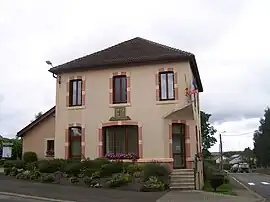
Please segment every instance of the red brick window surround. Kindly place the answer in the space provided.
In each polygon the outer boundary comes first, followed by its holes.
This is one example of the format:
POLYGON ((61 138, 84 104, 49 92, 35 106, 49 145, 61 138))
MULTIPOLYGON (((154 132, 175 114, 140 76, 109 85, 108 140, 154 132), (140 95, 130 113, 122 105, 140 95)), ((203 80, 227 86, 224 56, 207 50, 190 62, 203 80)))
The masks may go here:
POLYGON ((177 72, 175 72, 173 68, 160 68, 156 74, 156 101, 161 101, 178 100, 178 95, 179 95, 178 91, 179 91, 178 87, 177 72))
POLYGON ((172 158, 173 158, 173 141, 172 137, 173 133, 172 128, 173 124, 184 124, 185 126, 185 141, 184 139, 185 147, 185 164, 186 168, 193 168, 193 161, 191 155, 190 137, 190 133, 189 128, 190 127, 186 122, 185 120, 172 120, 171 124, 170 122, 169 125, 168 135, 169 143, 169 157, 172 158))
POLYGON ((71 158, 85 158, 85 128, 82 127, 81 124, 77 123, 75 124, 69 124, 69 126, 65 131, 65 157, 66 159, 71 158))
POLYGON ((121 153, 132 152, 136 153, 141 159, 143 156, 142 133, 142 127, 141 123, 136 122, 132 121, 111 121, 113 122, 102 123, 98 130, 98 157, 102 157, 107 153, 121 153), (115 139, 115 135, 122 134, 118 133, 114 133, 116 128, 117 131, 118 129, 122 130, 123 140, 125 141, 118 141, 116 140, 121 140, 121 138, 115 139), (106 140, 108 137, 104 134, 107 132, 111 133, 111 141, 106 140), (107 131, 105 130, 109 128, 113 129, 111 131, 107 131), (133 135, 129 137, 128 138, 129 135, 133 135), (112 150, 113 151, 108 151, 108 150, 112 150), (134 143, 135 140, 135 145, 134 143))
POLYGON ((66 106, 69 107, 84 106, 85 104, 85 77, 79 76, 70 76, 68 81, 67 84, 66 106))
POLYGON ((128 73, 126 72, 114 72, 109 79, 109 104, 129 104, 131 100, 130 95, 130 77, 128 73))
POLYGON ((113 79, 113 104, 116 104, 127 103, 127 79, 126 75, 122 75, 118 76, 114 76, 113 79))

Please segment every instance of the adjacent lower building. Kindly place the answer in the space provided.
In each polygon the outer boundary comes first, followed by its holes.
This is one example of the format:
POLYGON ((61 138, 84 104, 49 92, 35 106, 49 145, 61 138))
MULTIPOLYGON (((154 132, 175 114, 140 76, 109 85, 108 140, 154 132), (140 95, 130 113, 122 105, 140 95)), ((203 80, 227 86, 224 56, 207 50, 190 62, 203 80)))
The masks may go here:
POLYGON ((50 114, 47 118, 42 117, 22 130, 18 134, 23 140, 23 150, 28 151, 32 150, 37 152, 40 158, 44 158, 50 154, 48 141, 54 140, 53 154, 55 158, 88 158, 92 159, 102 157, 107 154, 119 154, 134 153, 139 157, 138 162, 151 162, 155 161, 168 163, 175 169, 195 169, 196 188, 201 188, 203 183, 203 175, 201 157, 201 136, 199 98, 199 94, 203 89, 195 58, 193 54, 137 37, 100 51, 52 68, 49 70, 56 79, 56 105, 46 113, 50 114))

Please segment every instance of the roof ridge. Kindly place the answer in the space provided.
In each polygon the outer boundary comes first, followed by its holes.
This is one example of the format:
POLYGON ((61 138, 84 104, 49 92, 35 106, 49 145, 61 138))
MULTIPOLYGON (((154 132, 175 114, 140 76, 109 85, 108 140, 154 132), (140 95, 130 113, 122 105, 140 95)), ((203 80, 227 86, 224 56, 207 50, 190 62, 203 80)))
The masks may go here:
POLYGON ((179 53, 184 53, 190 56, 191 56, 195 55, 189 52, 185 51, 175 48, 162 44, 143 38, 139 37, 135 37, 138 38, 147 42, 151 44, 160 46, 164 48, 171 49, 169 50, 176 51, 177 53, 181 52, 179 53))
POLYGON ((77 58, 65 63, 52 68, 53 69, 57 67, 73 63, 73 62, 80 61, 87 57, 96 55, 100 53, 101 52, 105 51, 109 49, 114 48, 123 44, 131 41, 137 38, 141 38, 140 37, 136 37, 131 39, 130 39, 116 44, 100 50, 90 54, 77 58))

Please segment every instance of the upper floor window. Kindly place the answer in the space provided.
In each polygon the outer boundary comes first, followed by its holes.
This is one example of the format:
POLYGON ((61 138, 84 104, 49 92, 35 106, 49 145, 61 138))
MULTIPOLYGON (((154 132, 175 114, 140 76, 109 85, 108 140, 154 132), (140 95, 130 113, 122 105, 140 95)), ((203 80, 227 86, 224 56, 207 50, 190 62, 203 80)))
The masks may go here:
POLYGON ((124 75, 120 75, 122 76, 114 76, 113 79, 113 104, 116 104, 127 103, 127 77, 124 75))
POLYGON ((160 72, 159 75, 159 80, 160 100, 173 100, 175 99, 174 86, 174 72, 170 71, 166 72, 160 72))
POLYGON ((75 79, 77 80, 72 80, 70 81, 69 96, 69 106, 81 106, 82 104, 82 80, 80 79, 75 79))

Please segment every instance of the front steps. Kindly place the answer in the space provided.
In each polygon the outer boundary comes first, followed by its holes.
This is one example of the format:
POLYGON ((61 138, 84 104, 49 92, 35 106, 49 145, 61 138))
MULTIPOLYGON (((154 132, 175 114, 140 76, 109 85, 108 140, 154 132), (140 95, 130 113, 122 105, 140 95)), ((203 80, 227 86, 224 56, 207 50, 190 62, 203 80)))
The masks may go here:
POLYGON ((195 189, 195 185, 194 170, 192 169, 174 169, 171 174, 171 178, 170 189, 190 190, 194 190, 195 189))

